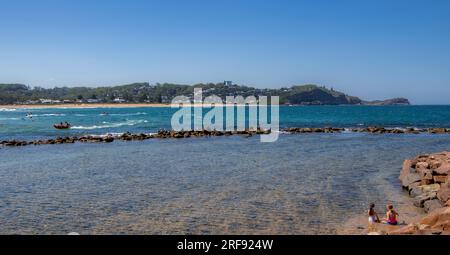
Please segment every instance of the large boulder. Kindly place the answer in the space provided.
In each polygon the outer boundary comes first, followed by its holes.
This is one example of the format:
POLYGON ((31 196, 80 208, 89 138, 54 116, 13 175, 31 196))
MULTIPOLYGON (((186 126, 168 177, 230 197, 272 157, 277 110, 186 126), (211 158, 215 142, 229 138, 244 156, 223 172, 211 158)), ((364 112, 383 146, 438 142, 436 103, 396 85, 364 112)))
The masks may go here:
POLYGON ((418 230, 419 232, 419 226, 415 224, 409 224, 409 225, 402 227, 399 228, 389 232, 389 235, 411 235, 417 233, 418 230))
POLYGON ((410 190, 410 196, 412 197, 416 197, 421 195, 425 193, 436 192, 440 190, 440 185, 438 184, 433 184, 429 185, 415 186, 410 190))
POLYGON ((423 192, 422 188, 419 187, 421 186, 416 186, 418 187, 413 187, 409 192, 409 193, 411 197, 415 197, 419 196, 423 194, 423 192))
POLYGON ((413 202, 416 207, 420 207, 423 208, 424 206, 425 201, 431 200, 436 198, 437 197, 437 193, 435 192, 430 192, 428 193, 424 193, 416 197, 415 197, 413 202))
POLYGON ((432 192, 436 192, 440 190, 440 185, 438 184, 430 184, 432 185, 428 185, 420 186, 420 187, 424 193, 432 192))
POLYGON ((433 174, 440 175, 450 175, 450 163, 447 162, 443 164, 439 167, 433 170, 433 174))
POLYGON ((411 160, 405 160, 403 164, 402 169, 400 173, 399 179, 402 180, 411 173, 412 164, 411 160))
POLYGON ((424 209, 427 213, 443 207, 441 203, 438 199, 433 199, 424 202, 424 209))
POLYGON ((447 183, 442 184, 441 188, 440 189, 437 193, 437 198, 444 203, 446 203, 450 198, 450 181, 445 182, 447 183))
POLYGON ((428 169, 421 169, 417 171, 420 171, 421 179, 421 185, 428 185, 433 183, 434 182, 432 172, 432 170, 428 169))
POLYGON ((434 183, 444 183, 448 181, 446 180, 450 180, 449 179, 448 175, 437 175, 433 176, 433 179, 434 183))
POLYGON ((427 169, 429 167, 429 163, 425 161, 426 162, 418 162, 416 165, 416 169, 427 169))
POLYGON ((407 188, 408 187, 412 184, 416 182, 420 182, 421 180, 421 176, 419 174, 415 173, 410 173, 402 178, 402 183, 403 187, 407 188))
POLYGON ((420 224, 423 224, 431 226, 431 228, 435 229, 439 229, 445 231, 446 231, 450 230, 450 207, 442 207, 444 208, 437 209, 429 213, 429 215, 424 218, 420 221, 420 224))

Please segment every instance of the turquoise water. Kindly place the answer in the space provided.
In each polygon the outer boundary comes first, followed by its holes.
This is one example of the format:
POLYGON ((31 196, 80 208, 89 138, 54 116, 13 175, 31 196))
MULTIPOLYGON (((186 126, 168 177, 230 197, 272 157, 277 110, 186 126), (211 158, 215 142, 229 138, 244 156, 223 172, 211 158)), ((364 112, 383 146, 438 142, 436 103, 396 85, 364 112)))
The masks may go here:
MULTIPOLYGON (((176 109, 166 108, 111 108, 107 109, 96 108, 92 109, 18 109, 12 110, 0 109, 0 139, 12 139, 42 137, 52 137, 62 135, 121 133, 125 132, 140 133, 156 132, 160 128, 170 129, 170 120, 176 109), (66 120, 73 125, 72 129, 67 131, 55 130, 52 125, 66 120), (28 112, 32 112, 32 118, 25 117, 28 112)), ((280 106, 280 127, 289 127, 311 126, 318 127, 330 126, 341 127, 350 127, 379 125, 389 127, 450 127, 450 106, 381 106, 377 107, 369 106, 320 106, 298 107, 280 106)))
MULTIPOLYGON (((83 234, 333 234, 352 216, 365 214, 368 203, 375 202, 380 212, 384 204, 391 202, 399 208, 411 202, 400 186, 398 176, 403 160, 424 153, 450 150, 450 135, 341 133, 337 134, 281 134, 279 141, 272 143, 261 143, 257 136, 246 138, 238 136, 164 140, 154 139, 138 142, 116 142, 109 144, 71 144, 0 148, 0 234, 64 234, 74 231, 83 234)), ((31 110, 35 117, 22 119, 28 110, 0 111, 0 137, 28 139, 35 137, 51 137, 64 134, 98 134, 122 132, 152 132, 162 128, 170 128, 169 123, 173 110, 166 108, 129 108, 125 109, 54 109, 31 110), (50 128, 52 123, 68 120, 75 126, 75 130, 59 131, 50 128), (107 110, 108 116, 100 115, 107 110)), ((339 126, 350 127, 363 125, 404 126, 428 127, 433 126, 449 126, 450 106, 402 106, 380 107, 340 106, 281 107, 281 126, 339 126)))

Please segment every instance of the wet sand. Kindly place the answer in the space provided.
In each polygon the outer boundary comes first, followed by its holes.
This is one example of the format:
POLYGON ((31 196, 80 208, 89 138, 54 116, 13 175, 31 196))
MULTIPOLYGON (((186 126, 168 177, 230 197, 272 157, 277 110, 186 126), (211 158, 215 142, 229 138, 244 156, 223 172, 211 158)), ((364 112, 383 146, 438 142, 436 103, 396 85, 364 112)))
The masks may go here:
MULTIPOLYGON (((400 224, 396 226, 387 225, 389 224, 379 223, 375 224, 373 231, 369 231, 368 226, 368 219, 367 212, 361 212, 358 214, 356 214, 347 221, 339 228, 337 230, 337 234, 344 235, 365 235, 371 232, 377 231, 380 232, 390 232, 405 226, 411 223, 416 222, 423 218, 426 214, 422 208, 415 207, 413 204, 413 199, 408 197, 407 193, 405 190, 403 201, 399 205, 394 204, 396 210, 400 215, 398 219, 400 224)), ((381 204, 376 206, 378 215, 381 221, 385 216, 385 210, 381 204)))

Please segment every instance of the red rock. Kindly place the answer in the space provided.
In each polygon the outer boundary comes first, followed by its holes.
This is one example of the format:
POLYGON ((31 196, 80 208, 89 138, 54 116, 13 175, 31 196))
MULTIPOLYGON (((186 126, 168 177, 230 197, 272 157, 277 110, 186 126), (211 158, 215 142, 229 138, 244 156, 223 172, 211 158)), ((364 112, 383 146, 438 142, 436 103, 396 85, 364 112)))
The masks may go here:
POLYGON ((435 169, 439 168, 442 164, 442 161, 438 160, 431 160, 429 163, 429 168, 431 169, 435 169))
POLYGON ((443 207, 441 203, 440 203, 438 199, 432 199, 434 200, 429 200, 424 202, 424 209, 427 213, 443 207))
POLYGON ((430 225, 432 229, 440 229, 446 231, 450 230, 450 207, 445 207, 443 208, 437 209, 433 211, 427 216, 420 221, 420 224, 430 225))
POLYGON ((433 170, 433 173, 439 175, 450 175, 450 164, 447 162, 443 164, 438 168, 433 170))
POLYGON ((395 230, 389 232, 388 234, 391 235, 410 235, 415 234, 418 230, 419 232, 419 226, 415 224, 409 224, 408 226, 402 227, 395 230))
POLYGON ((420 207, 422 208, 424 207, 424 203, 429 200, 435 199, 437 197, 437 193, 435 192, 430 192, 428 193, 424 193, 414 198, 413 202, 416 207, 420 207))
POLYGON ((430 165, 426 162, 418 162, 416 165, 416 169, 427 169, 429 166, 430 165))
POLYGON ((428 169, 422 169, 420 173, 421 175, 422 180, 433 180, 432 170, 428 169))
POLYGON ((421 180, 421 178, 419 174, 415 173, 411 173, 407 175, 401 180, 402 182, 403 187, 407 187, 412 184, 416 182, 422 181, 421 180))
POLYGON ((437 198, 443 202, 447 203, 446 202, 450 199, 450 182, 445 182, 447 183, 442 184, 440 189, 437 193, 437 198))
POLYGON ((399 179, 402 180, 408 175, 412 172, 411 171, 412 164, 411 160, 405 160, 403 164, 402 170, 401 170, 400 174, 399 179))
POLYGON ((438 184, 433 184, 429 185, 419 186, 419 188, 421 188, 424 193, 432 192, 436 192, 440 190, 440 185, 438 184))
POLYGON ((424 179, 421 179, 420 185, 431 185, 433 183, 433 179, 432 178, 430 179, 422 178, 424 179))
POLYGON ((436 183, 444 183, 448 180, 448 176, 442 175, 437 175, 433 176, 433 181, 436 183))

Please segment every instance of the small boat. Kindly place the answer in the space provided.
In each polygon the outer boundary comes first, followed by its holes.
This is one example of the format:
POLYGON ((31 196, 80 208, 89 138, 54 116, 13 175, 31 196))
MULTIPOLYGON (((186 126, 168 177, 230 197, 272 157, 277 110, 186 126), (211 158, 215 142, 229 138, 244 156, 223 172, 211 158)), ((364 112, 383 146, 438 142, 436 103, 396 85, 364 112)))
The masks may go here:
POLYGON ((57 124, 53 125, 55 129, 70 129, 71 125, 68 123, 64 124, 57 124))

